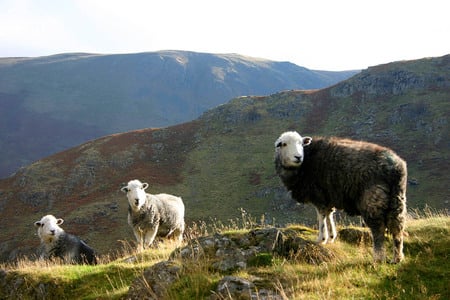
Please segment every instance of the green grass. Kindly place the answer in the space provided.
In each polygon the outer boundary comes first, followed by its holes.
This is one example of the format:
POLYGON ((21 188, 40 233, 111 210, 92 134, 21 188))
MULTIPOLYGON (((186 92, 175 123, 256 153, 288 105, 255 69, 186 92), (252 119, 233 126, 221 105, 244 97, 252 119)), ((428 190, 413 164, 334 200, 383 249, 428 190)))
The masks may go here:
MULTIPOLYGON (((160 261, 168 259, 173 248, 167 247, 150 250, 140 254, 131 252, 122 257, 112 260, 107 257, 100 258, 100 262, 97 266, 83 265, 65 265, 58 262, 39 261, 23 260, 13 265, 5 265, 1 268, 7 270, 8 274, 6 278, 6 283, 19 282, 16 278, 25 278, 25 283, 21 285, 19 291, 15 292, 11 299, 18 297, 22 299, 33 299, 38 290, 46 290, 46 296, 50 299, 119 299, 126 294, 130 285, 135 278, 142 276, 143 270, 160 261)), ((0 290, 0 299, 8 298, 4 291, 0 290)))
MULTIPOLYGON (((408 221, 405 239, 405 261, 397 265, 372 263, 371 245, 352 245, 338 240, 334 243, 326 246, 335 255, 331 261, 315 265, 305 263, 299 256, 288 259, 265 253, 260 254, 251 261, 247 269, 238 271, 231 275, 251 279, 259 290, 265 288, 274 290, 285 299, 450 299, 450 293, 448 288, 450 275, 449 251, 450 247, 450 217, 427 210, 420 213, 414 212, 408 221)), ((123 299, 133 281, 142 276, 144 270, 156 263, 167 259, 174 248, 169 242, 158 249, 152 249, 136 255, 131 250, 117 258, 101 257, 99 265, 93 266, 63 265, 53 262, 23 260, 16 264, 8 264, 0 267, 8 272, 5 279, 6 284, 18 284, 23 277, 23 283, 14 295, 23 299, 40 299, 38 290, 46 290, 46 297, 62 299, 123 299)), ((184 261, 181 276, 166 292, 167 299, 208 299, 224 274, 210 270, 208 261, 184 261)), ((243 211, 241 220, 236 220, 227 225, 200 224, 190 230, 191 238, 205 234, 207 228, 232 236, 245 233, 249 228, 257 226, 257 222, 243 211)), ((302 225, 293 224, 285 228, 299 233, 302 237, 312 240, 316 239, 316 231, 302 225)), ((0 289, 0 298, 8 299, 8 295, 0 289)), ((391 240, 387 241, 388 256, 391 248, 391 240)))

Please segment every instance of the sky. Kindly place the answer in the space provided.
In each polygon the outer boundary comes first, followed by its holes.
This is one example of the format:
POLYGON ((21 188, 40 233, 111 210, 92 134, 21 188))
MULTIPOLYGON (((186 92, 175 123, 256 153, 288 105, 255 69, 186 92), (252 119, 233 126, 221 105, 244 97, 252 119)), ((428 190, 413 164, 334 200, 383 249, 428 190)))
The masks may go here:
POLYGON ((0 57, 34 57, 73 52, 82 52, 104 54, 114 54, 148 52, 163 50, 181 50, 210 53, 236 53, 247 56, 279 61, 288 61, 310 69, 335 71, 364 69, 370 66, 401 60, 406 60, 450 54, 450 2, 446 0, 242 0, 32 0, 0 0, 0 57))

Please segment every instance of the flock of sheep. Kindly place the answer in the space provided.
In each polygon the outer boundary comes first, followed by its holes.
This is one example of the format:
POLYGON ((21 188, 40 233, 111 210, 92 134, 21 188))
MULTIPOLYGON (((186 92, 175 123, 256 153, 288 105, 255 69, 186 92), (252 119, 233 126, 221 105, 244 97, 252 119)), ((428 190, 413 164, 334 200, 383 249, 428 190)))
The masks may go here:
MULTIPOLYGON (((128 223, 132 228, 138 244, 138 250, 140 251, 151 246, 156 236, 167 237, 174 237, 181 243, 185 227, 184 216, 185 208, 182 198, 167 194, 160 194, 154 195, 144 192, 148 187, 148 183, 142 183, 138 180, 130 180, 128 184, 120 189, 127 195, 128 203, 128 223)), ((44 250, 40 257, 49 259, 53 257, 59 257, 64 261, 69 263, 86 264, 96 264, 97 261, 94 250, 78 237, 65 232, 59 225, 63 224, 63 219, 58 219, 51 215, 47 215, 33 224, 37 227, 37 232, 44 250)))
MULTIPOLYGON (((407 170, 405 161, 390 149, 371 143, 338 138, 304 137, 293 131, 282 133, 275 143, 275 170, 285 186, 291 193, 292 198, 301 203, 312 203, 316 208, 319 225, 318 242, 324 244, 335 240, 337 233, 333 216, 336 209, 343 210, 350 215, 361 215, 373 236, 374 261, 385 262, 384 240, 386 229, 393 235, 393 263, 398 263, 404 258, 403 249, 403 232, 405 227, 407 170), (331 233, 328 232, 327 220, 330 225, 331 233)), ((128 224, 131 226, 140 250, 150 247, 156 237, 173 237, 181 244, 185 227, 184 217, 185 209, 182 198, 167 194, 152 195, 145 191, 149 185, 138 180, 132 180, 120 190, 126 194, 128 201, 128 224)), ((57 219, 52 215, 47 215, 34 223, 44 251, 42 258, 58 257, 69 263, 97 264, 95 251, 78 237, 65 232, 60 226, 63 222, 62 218, 57 219)))

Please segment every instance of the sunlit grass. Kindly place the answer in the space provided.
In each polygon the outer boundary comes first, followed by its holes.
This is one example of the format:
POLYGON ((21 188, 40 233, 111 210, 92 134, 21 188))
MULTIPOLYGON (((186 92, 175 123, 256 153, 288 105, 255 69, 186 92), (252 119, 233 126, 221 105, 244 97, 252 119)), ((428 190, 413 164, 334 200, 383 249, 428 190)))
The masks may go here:
POLYGON ((174 242, 169 241, 157 249, 149 249, 139 254, 130 248, 126 251, 121 252, 122 257, 99 257, 99 264, 94 266, 90 265, 67 265, 58 260, 49 261, 47 260, 33 260, 25 258, 13 263, 0 265, 0 268, 5 270, 9 273, 19 276, 25 276, 27 279, 27 288, 30 290, 35 290, 48 284, 58 288, 51 288, 48 297, 62 296, 62 299, 118 299, 124 295, 128 290, 130 285, 134 279, 142 275, 144 269, 162 260, 167 260, 170 254, 175 248, 174 242))
MULTIPOLYGON (((316 264, 305 263, 300 257, 287 258, 268 253, 259 255, 243 270, 235 271, 231 275, 245 278, 254 282, 257 289, 266 289, 274 291, 282 299, 449 299, 448 285, 450 276, 450 265, 448 257, 450 246, 450 217, 444 212, 427 210, 410 212, 407 224, 407 234, 405 238, 405 261, 398 265, 373 263, 371 244, 350 244, 337 239, 335 243, 324 246, 334 255, 329 261, 316 264)), ((26 282, 23 299, 34 298, 38 289, 46 289, 46 298, 73 299, 124 299, 132 282, 137 278, 142 278, 145 269, 157 263, 168 259, 177 245, 173 242, 167 241, 157 247, 137 254, 132 245, 126 245, 122 251, 112 256, 99 257, 99 265, 65 265, 60 262, 26 259, 14 263, 4 264, 0 267, 8 272, 7 281, 11 282, 15 278, 24 277, 26 282)), ((204 257, 192 261, 184 260, 181 276, 166 290, 166 299, 208 299, 216 288, 224 274, 211 270, 209 258, 204 257)), ((207 224, 206 222, 192 223, 186 231, 187 240, 218 232, 231 236, 238 236, 252 229, 263 227, 262 223, 242 210, 241 219, 232 220, 228 223, 207 224)), ((316 239, 317 231, 299 224, 290 224, 285 229, 312 241, 316 239)), ((392 246, 392 240, 388 239, 386 246, 389 256, 392 246)), ((8 298, 0 293, 0 298, 8 298)))

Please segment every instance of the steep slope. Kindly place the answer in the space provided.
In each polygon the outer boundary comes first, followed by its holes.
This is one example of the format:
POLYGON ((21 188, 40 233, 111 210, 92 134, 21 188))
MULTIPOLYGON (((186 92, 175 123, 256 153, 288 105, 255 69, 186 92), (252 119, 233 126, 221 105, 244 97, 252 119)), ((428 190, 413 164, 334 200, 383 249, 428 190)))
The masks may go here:
POLYGON ((242 213, 250 213, 253 217, 277 224, 296 222, 315 224, 315 215, 310 206, 298 205, 289 198, 274 172, 273 159, 273 142, 284 130, 296 130, 306 135, 337 135, 376 142, 392 148, 408 162, 409 175, 408 204, 409 209, 431 206, 438 209, 449 209, 448 171, 449 166, 450 64, 450 56, 395 63, 370 68, 348 80, 326 89, 314 91, 288 91, 265 96, 240 97, 205 113, 195 121, 161 129, 145 129, 106 136, 35 162, 9 178, 0 180, 0 233, 2 260, 31 251, 38 243, 32 224, 43 215, 50 213, 65 218, 65 229, 80 235, 103 253, 120 248, 120 240, 133 241, 132 234, 126 222, 127 199, 119 190, 122 183, 136 178, 149 183, 151 192, 167 192, 182 196, 186 205, 186 215, 188 222, 213 218, 223 221, 236 218, 242 213))
POLYGON ((234 97, 255 94, 267 94, 286 89, 308 89, 325 87, 347 78, 356 72, 329 72, 309 70, 287 62, 276 62, 231 54, 224 55, 176 51, 155 52, 123 55, 65 54, 34 58, 0 58, 0 178, 9 175, 19 167, 38 159, 74 146, 91 139, 114 133, 149 127, 159 127, 177 124, 197 118, 201 113, 234 97))

